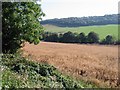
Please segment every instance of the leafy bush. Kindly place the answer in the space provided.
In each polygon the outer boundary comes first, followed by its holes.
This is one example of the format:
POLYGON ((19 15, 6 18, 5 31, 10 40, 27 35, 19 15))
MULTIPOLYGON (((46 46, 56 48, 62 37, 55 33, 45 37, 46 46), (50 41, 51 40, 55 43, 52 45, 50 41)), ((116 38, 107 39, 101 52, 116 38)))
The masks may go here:
MULTIPOLYGON (((69 77, 65 75, 62 75, 56 68, 52 66, 47 64, 43 64, 35 62, 28 60, 20 55, 19 54, 13 55, 8 54, 4 54, 1 61, 2 63, 2 67, 4 67, 2 75, 2 87, 3 89, 8 88, 13 89, 11 90, 18 88, 70 88, 82 88, 84 87, 80 84, 84 82, 73 80, 75 79, 69 77)), ((86 87, 90 85, 88 84, 84 83, 84 85, 86 84, 86 87)))

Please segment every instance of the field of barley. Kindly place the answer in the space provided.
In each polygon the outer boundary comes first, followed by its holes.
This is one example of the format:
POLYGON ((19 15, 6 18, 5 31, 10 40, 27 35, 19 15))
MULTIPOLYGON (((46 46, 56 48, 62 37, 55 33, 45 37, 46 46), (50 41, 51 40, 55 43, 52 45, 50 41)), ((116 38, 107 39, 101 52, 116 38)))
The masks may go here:
POLYGON ((116 86, 118 78, 118 46, 114 46, 96 45, 72 44, 59 43, 43 42, 39 43, 41 44, 35 45, 26 43, 23 49, 24 51, 24 55, 30 56, 31 57, 37 61, 39 62, 48 63, 54 66, 59 69, 62 73, 73 76, 74 78, 81 79, 86 81, 95 83, 96 85, 103 86, 116 86))

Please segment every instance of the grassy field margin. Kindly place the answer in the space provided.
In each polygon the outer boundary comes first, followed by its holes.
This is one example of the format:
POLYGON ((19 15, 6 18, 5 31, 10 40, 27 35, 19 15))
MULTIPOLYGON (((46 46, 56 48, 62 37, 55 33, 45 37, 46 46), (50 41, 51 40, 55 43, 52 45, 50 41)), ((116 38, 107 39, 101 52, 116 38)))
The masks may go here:
POLYGON ((34 61, 34 62, 28 59, 21 56, 21 54, 4 54, 2 57, 1 63, 2 79, 2 88, 3 90, 7 88, 14 89, 14 90, 18 88, 67 88, 71 89, 76 88, 94 88, 98 87, 90 83, 86 83, 83 81, 78 81, 68 76, 64 75, 58 71, 55 67, 44 63, 45 64, 39 63, 34 61))

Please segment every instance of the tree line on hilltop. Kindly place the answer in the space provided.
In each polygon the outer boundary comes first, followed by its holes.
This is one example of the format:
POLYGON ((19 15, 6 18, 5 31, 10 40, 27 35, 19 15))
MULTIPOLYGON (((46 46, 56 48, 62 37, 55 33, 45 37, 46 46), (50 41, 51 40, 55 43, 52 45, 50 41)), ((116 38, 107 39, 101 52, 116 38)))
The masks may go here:
POLYGON ((120 21, 119 14, 113 14, 111 15, 97 16, 82 17, 81 18, 77 17, 62 18, 60 19, 54 18, 56 19, 50 19, 39 22, 43 25, 48 24, 57 26, 62 27, 74 27, 85 26, 100 25, 115 24, 116 24, 120 23, 120 22, 117 21, 120 21))
POLYGON ((69 43, 73 43, 88 44, 107 44, 105 45, 109 44, 107 45, 112 44, 120 44, 120 40, 113 39, 115 38, 111 35, 107 35, 104 39, 100 40, 99 35, 97 33, 93 32, 89 32, 88 35, 84 35, 86 34, 82 32, 78 34, 79 33, 73 33, 69 31, 63 34, 61 33, 54 33, 48 32, 44 32, 42 36, 43 37, 42 40, 45 41, 50 42, 54 42, 69 43))

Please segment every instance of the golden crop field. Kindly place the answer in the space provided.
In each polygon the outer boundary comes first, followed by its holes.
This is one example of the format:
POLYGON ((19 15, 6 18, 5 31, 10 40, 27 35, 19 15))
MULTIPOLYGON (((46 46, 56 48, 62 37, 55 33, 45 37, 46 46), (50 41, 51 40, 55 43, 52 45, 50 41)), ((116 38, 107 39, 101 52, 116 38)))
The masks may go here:
POLYGON ((93 82, 98 85, 103 85, 116 86, 117 81, 118 77, 118 46, 96 45, 72 44, 58 43, 44 42, 39 43, 41 44, 35 45, 26 43, 23 49, 24 49, 24 54, 27 55, 31 56, 36 60, 40 62, 47 63, 48 63, 54 66, 64 73, 68 75, 70 75, 78 79, 81 79, 87 81, 93 82))

